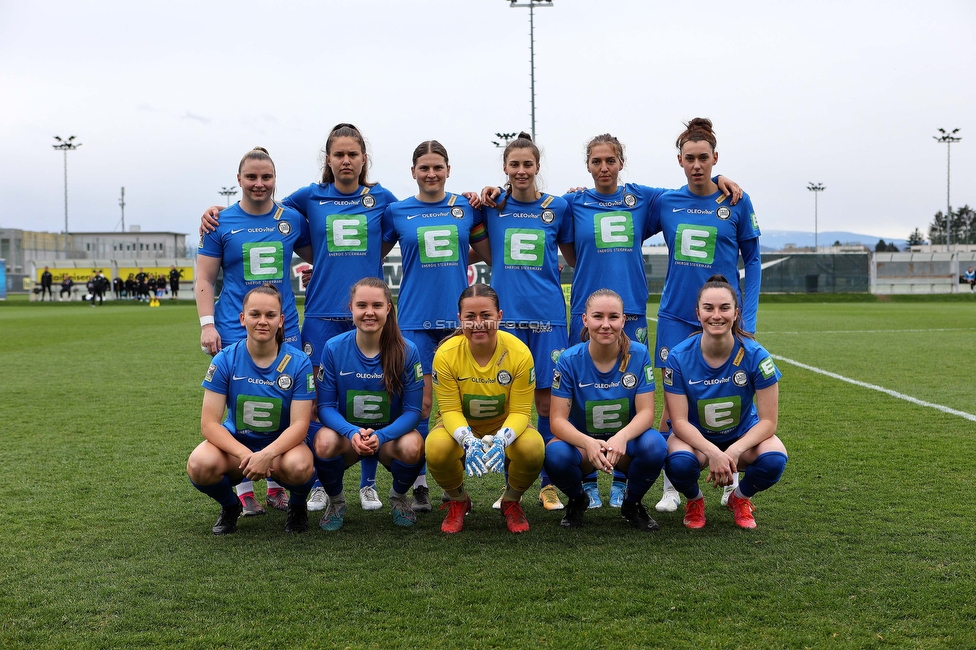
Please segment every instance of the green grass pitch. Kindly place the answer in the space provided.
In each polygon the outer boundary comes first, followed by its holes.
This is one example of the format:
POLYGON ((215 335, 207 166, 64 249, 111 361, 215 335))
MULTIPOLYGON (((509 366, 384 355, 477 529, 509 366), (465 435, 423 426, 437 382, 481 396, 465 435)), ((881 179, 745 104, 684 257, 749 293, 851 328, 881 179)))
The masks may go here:
MULTIPOLYGON (((0 524, 0 648, 179 648, 530 648, 771 648, 976 648, 976 421, 976 300, 837 303, 765 301, 759 311, 760 340, 777 358, 782 373, 779 432, 791 455, 781 484, 755 498, 757 530, 740 531, 708 487, 708 527, 691 533, 681 526, 681 512, 655 515, 662 529, 651 535, 631 530, 613 509, 590 510, 582 530, 561 530, 558 513, 546 513, 527 493, 528 534, 513 537, 490 506, 502 484, 500 475, 468 481, 476 505, 462 534, 448 538, 438 531, 443 512, 427 514, 411 529, 394 528, 388 510, 364 513, 354 499, 359 470, 346 473, 350 507, 342 531, 285 535, 283 512, 242 520, 237 534, 219 539, 209 532, 219 509, 187 482, 184 461, 199 440, 200 385, 208 360, 199 350, 195 311, 191 303, 146 305, 29 304, 17 296, 0 305, 0 422, 0 475, 5 479, 0 524), (788 359, 867 384, 858 386, 791 363, 788 359)), ((390 477, 381 467, 378 482, 385 502, 390 477)), ((656 484, 644 501, 651 507, 661 492, 656 484)))

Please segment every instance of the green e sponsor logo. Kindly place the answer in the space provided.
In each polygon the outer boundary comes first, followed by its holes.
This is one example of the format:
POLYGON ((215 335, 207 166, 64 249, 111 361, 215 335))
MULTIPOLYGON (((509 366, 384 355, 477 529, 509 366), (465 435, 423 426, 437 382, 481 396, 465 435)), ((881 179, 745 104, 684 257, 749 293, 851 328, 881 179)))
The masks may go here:
POLYGON ((611 212, 598 213, 594 215, 594 239, 598 249, 617 248, 632 248, 634 243, 634 231, 632 215, 629 211, 615 211, 611 212))
POLYGON ((458 229, 453 225, 446 226, 433 226, 421 227, 417 229, 418 244, 420 256, 420 260, 422 264, 449 262, 459 262, 458 229))
POLYGON ((491 419, 503 415, 505 403, 505 395, 475 395, 463 394, 463 411, 467 419, 491 419))
POLYGON ((336 214, 327 216, 326 222, 327 240, 327 248, 330 253, 353 252, 365 252, 367 248, 367 221, 365 215, 356 215, 336 214))
POLYGON ((617 432, 630 420, 629 405, 629 399, 624 398, 616 400, 585 401, 585 410, 587 431, 594 434, 611 433, 617 432))
POLYGON ((504 265, 542 267, 544 259, 544 244, 545 240, 544 231, 536 229, 514 228, 507 228, 504 235, 504 265))
POLYGON ((764 378, 767 379, 774 376, 776 371, 776 367, 771 357, 767 357, 759 364, 759 368, 764 378))
POLYGON ((674 259, 680 261, 704 264, 713 264, 718 229, 716 227, 685 224, 679 224, 676 231, 674 259))
POLYGON ((278 429, 281 420, 282 398, 258 396, 239 395, 237 400, 236 419, 239 429, 242 424, 249 429, 256 432, 272 432, 278 429))
POLYGON ((242 248, 242 253, 244 268, 244 277, 246 281, 282 280, 284 271, 283 248, 281 241, 276 242, 259 242, 243 243, 242 248))
POLYGON ((379 391, 349 390, 346 394, 346 418, 350 423, 368 425, 376 423, 386 422, 390 421, 390 406, 387 393, 379 391))
POLYGON ((702 426, 711 431, 720 431, 729 429, 739 424, 741 417, 741 401, 739 395, 724 397, 703 400, 699 400, 697 404, 699 420, 702 426))

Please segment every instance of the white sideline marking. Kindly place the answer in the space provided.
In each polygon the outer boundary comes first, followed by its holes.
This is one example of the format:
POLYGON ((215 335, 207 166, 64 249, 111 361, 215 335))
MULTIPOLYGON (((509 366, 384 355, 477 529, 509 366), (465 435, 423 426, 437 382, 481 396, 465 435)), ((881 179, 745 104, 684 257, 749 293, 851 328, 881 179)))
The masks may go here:
POLYGON ((941 405, 922 400, 879 386, 856 380, 784 357, 777 355, 771 355, 777 360, 848 383, 880 392, 899 399, 921 406, 933 408, 945 413, 958 416, 976 423, 976 415, 957 410, 941 405))
POLYGON ((976 328, 927 328, 925 329, 900 329, 896 330, 892 329, 858 330, 834 330, 780 331, 762 331, 761 336, 772 335, 790 335, 835 334, 849 334, 872 333, 919 333, 942 332, 961 332, 976 331, 976 328))

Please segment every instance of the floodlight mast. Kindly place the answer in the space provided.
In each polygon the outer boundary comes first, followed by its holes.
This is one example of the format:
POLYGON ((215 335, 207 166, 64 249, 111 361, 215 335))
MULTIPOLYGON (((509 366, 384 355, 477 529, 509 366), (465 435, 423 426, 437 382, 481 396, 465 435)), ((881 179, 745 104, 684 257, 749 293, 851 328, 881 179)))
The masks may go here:
POLYGON ((528 0, 528 2, 518 2, 518 0, 506 0, 510 3, 510 8, 528 8, 530 21, 530 85, 531 107, 531 132, 533 140, 536 141, 536 131, 535 126, 536 122, 535 99, 534 32, 534 7, 552 7, 552 0, 528 0))

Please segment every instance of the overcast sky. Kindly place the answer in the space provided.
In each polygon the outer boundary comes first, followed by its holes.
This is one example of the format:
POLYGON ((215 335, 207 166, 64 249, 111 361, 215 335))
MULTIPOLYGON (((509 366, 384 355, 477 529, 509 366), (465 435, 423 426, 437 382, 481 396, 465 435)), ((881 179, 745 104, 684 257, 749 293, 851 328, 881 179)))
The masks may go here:
MULTIPOLYGON (((278 2, 0 0, 0 142, 2 146, 0 226, 59 232, 64 228, 63 154, 52 149, 53 135, 76 136, 83 146, 67 155, 70 231, 118 230, 120 188, 124 186, 126 227, 192 233, 205 207, 224 202, 217 190, 235 184, 239 158, 254 145, 266 146, 277 164, 279 197, 320 178, 320 149, 331 126, 344 120, 358 125, 368 140, 373 164, 369 175, 403 199, 417 191, 409 172, 411 151, 421 140, 438 139, 450 151, 452 168, 447 190, 457 192, 502 182, 500 151, 491 144, 496 131, 530 130, 529 13, 502 0, 294 0, 278 2)), ((976 205, 976 7, 973 0, 769 2, 752 1, 554 0, 551 7, 535 9, 536 133, 543 150, 543 188, 554 193, 593 182, 585 170, 584 146, 593 135, 611 132, 627 145, 624 181, 675 188, 686 183, 673 149, 683 121, 699 115, 714 120, 720 157, 716 170, 738 181, 751 195, 762 230, 813 231, 814 196, 805 188, 810 181, 827 185, 819 200, 819 231, 841 230, 902 239, 918 226, 925 233, 934 213, 946 208, 946 146, 933 140, 938 128, 960 128, 963 141, 952 146, 952 206, 976 205)))

